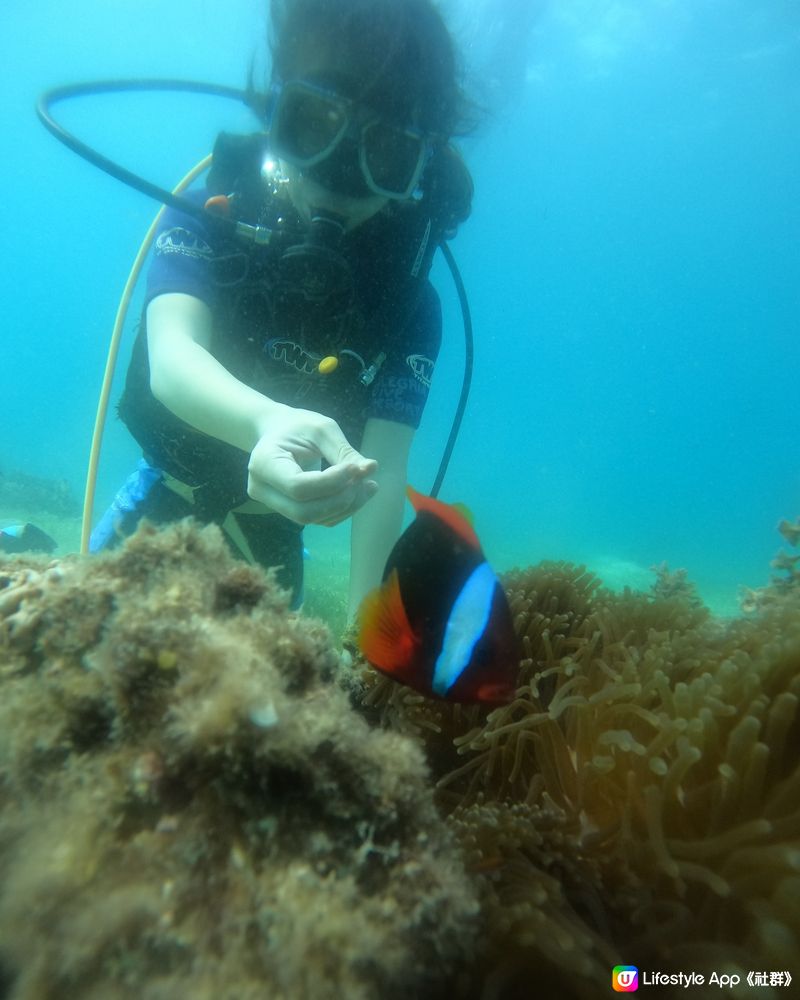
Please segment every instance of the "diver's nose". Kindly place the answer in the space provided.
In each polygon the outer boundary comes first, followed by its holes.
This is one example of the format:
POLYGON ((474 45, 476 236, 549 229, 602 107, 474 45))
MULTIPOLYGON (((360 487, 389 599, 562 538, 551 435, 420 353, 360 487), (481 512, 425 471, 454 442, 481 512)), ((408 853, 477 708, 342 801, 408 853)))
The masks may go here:
POLYGON ((370 194, 360 166, 358 144, 345 138, 329 157, 304 172, 316 183, 335 194, 355 198, 364 198, 370 194))

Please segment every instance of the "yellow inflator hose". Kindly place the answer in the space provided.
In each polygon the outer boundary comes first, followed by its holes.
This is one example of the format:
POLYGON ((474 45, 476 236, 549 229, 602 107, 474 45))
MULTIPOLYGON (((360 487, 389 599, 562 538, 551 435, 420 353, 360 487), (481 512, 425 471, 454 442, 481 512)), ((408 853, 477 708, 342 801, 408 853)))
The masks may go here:
MULTIPOLYGON (((155 233, 164 211, 163 206, 149 227, 132 266, 120 300, 110 341, 94 426, 84 496, 80 552, 88 554, 100 454, 112 385, 123 331, 131 299, 155 233)), ((183 177, 172 193, 178 196, 199 176, 209 167, 212 157, 208 155, 183 177)))

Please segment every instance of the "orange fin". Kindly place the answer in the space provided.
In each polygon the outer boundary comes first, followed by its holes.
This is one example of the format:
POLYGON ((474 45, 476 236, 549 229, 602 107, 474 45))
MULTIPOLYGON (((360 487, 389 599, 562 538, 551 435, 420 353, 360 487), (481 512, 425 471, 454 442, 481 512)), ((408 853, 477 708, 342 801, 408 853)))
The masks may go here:
POLYGON ((379 669, 391 674, 401 673, 411 665, 418 643, 407 616, 402 600, 397 570, 395 569, 381 586, 367 595, 360 606, 358 615, 359 625, 358 644, 366 660, 379 669))
POLYGON ((431 497, 421 494, 408 485, 406 493, 416 512, 426 511, 434 515, 446 524, 469 545, 477 550, 481 551, 480 543, 471 522, 471 516, 463 505, 450 505, 431 497))

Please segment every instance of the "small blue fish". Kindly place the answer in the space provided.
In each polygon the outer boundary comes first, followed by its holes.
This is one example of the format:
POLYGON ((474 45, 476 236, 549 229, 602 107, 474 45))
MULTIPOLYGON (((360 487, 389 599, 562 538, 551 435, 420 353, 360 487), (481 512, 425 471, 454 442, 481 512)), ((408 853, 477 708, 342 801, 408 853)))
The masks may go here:
POLYGON ((388 558, 381 586, 365 598, 359 611, 359 646, 367 661, 380 671, 418 691, 452 701, 499 703, 510 701, 515 693, 520 654, 507 597, 485 558, 472 525, 461 510, 408 488, 407 493, 417 516, 397 542, 388 558))

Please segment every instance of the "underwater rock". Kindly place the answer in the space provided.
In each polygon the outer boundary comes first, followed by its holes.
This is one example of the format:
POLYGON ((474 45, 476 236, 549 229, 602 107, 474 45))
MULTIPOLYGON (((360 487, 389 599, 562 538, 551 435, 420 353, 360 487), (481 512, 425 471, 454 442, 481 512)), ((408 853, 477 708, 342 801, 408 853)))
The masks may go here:
POLYGON ((164 1000, 168 998, 310 1000, 439 996, 471 952, 478 928, 477 885, 465 872, 455 837, 437 812, 423 751, 414 739, 368 727, 335 680, 340 661, 325 627, 287 610, 287 598, 265 574, 233 561, 218 530, 181 523, 160 533, 144 525, 119 552, 89 559, 75 557, 49 563, 21 558, 0 564, 0 977, 4 1000, 164 1000))
POLYGON ((7 508, 18 508, 39 514, 43 511, 64 517, 76 517, 80 515, 81 507, 68 482, 63 479, 53 480, 29 474, 19 470, 0 471, 0 506, 7 508))
MULTIPOLYGON (((781 549, 770 563, 772 569, 777 570, 778 574, 773 574, 770 587, 756 588, 740 587, 740 608, 746 614, 763 610, 784 594, 800 592, 800 552, 788 553, 781 549)), ((783 519, 776 528, 781 535, 792 547, 797 548, 800 543, 800 517, 793 522, 783 519)))

